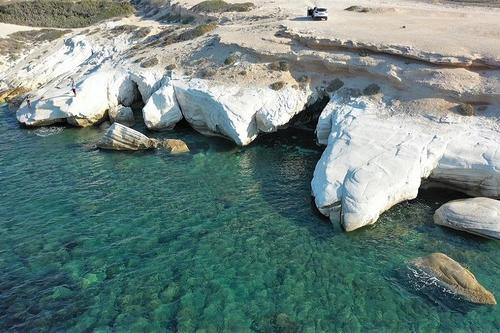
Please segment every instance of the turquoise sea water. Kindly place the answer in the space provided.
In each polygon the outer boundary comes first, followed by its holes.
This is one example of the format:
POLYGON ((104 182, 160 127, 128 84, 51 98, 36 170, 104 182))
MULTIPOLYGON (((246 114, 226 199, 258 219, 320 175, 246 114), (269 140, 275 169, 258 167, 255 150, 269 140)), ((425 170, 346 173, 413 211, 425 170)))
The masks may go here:
POLYGON ((90 149, 103 132, 98 129, 20 129, 12 113, 3 108, 0 116, 0 332, 370 332, 495 332, 500 330, 500 311, 497 306, 470 306, 458 308, 424 293, 407 280, 407 260, 438 251, 446 253, 471 269, 482 284, 500 297, 500 244, 491 241, 434 226, 431 215, 446 195, 426 194, 411 202, 400 204, 385 214, 375 226, 351 233, 345 233, 331 225, 316 212, 310 198, 310 180, 321 151, 312 142, 312 134, 289 131, 263 137, 249 147, 239 148, 224 140, 204 137, 187 128, 160 135, 181 138, 188 143, 193 152, 184 156, 170 156, 161 151, 141 153, 104 152, 90 149))

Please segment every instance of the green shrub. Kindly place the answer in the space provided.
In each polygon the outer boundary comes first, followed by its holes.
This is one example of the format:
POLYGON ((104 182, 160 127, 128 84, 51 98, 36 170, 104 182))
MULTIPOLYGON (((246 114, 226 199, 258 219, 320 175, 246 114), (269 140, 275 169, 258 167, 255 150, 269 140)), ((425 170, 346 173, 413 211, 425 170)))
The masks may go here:
POLYGON ((277 81, 279 82, 272 83, 270 86, 270 88, 277 91, 283 89, 285 87, 286 83, 282 81, 277 81))
POLYGON ((152 67, 158 64, 159 62, 157 58, 156 57, 152 57, 143 61, 140 65, 141 67, 146 68, 152 67))
POLYGON ((191 8, 192 11, 197 12, 211 13, 234 12, 244 12, 249 11, 255 7, 254 3, 249 2, 243 3, 233 3, 235 4, 228 3, 222 0, 208 0, 199 3, 191 8))
POLYGON ((173 70, 177 68, 176 64, 170 64, 166 66, 165 69, 168 70, 173 70))
POLYGON ((132 34, 131 39, 141 39, 145 37, 151 32, 151 28, 147 27, 140 27, 132 25, 120 25, 122 26, 117 26, 110 30, 113 35, 122 34, 126 33, 127 34, 132 34))
POLYGON ((344 82, 341 80, 337 78, 335 79, 329 83, 330 84, 326 87, 326 91, 330 93, 334 92, 338 90, 344 86, 344 82))
POLYGON ((224 64, 230 66, 228 65, 232 65, 236 63, 238 59, 238 56, 236 54, 232 54, 226 58, 224 62, 224 64))
POLYGON ((381 91, 380 86, 379 86, 376 84, 371 84, 369 85, 363 89, 363 95, 368 95, 368 96, 377 94, 381 91))
POLYGON ((350 11, 362 13, 367 13, 371 11, 371 9, 367 7, 364 7, 355 5, 344 9, 346 11, 350 11))
POLYGON ((209 23, 207 24, 203 24, 199 25, 194 28, 187 30, 183 32, 175 38, 175 42, 179 42, 191 40, 202 36, 207 33, 211 32, 217 28, 217 24, 213 23, 209 23))
POLYGON ((289 71, 290 66, 289 66, 288 62, 284 61, 275 61, 269 65, 269 69, 276 71, 289 71))
POLYGON ((0 22, 22 25, 41 27, 76 28, 85 27, 110 18, 131 15, 134 11, 134 7, 130 4, 126 2, 118 2, 107 0, 83 0, 79 1, 59 0, 38 0, 36 1, 22 1, 0 5, 0 22))
POLYGON ((473 116, 475 115, 475 111, 474 106, 468 103, 461 103, 461 104, 457 106, 458 112, 463 115, 466 116, 473 116))
POLYGON ((32 43, 33 42, 39 42, 52 41, 61 37, 66 34, 71 32, 71 30, 67 30, 45 29, 38 30, 20 31, 10 34, 9 37, 18 40, 32 43))

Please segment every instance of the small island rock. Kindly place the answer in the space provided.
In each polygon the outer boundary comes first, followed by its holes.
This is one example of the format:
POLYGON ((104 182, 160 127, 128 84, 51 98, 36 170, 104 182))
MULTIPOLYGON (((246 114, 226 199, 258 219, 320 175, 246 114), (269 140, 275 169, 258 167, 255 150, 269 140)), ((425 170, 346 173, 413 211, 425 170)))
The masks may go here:
POLYGON ((472 273, 455 261, 443 253, 434 253, 428 256, 417 258, 411 262, 412 265, 437 279, 437 283, 441 286, 455 293, 462 298, 470 302, 480 304, 497 304, 494 295, 480 284, 472 273))

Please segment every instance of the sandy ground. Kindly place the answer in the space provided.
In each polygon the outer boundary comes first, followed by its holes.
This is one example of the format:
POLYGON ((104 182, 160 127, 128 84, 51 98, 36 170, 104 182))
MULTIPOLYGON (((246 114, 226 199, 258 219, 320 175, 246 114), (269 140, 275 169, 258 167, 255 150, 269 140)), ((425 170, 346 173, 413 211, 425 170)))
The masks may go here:
MULTIPOLYGON (((329 21, 311 21, 305 15, 307 6, 315 5, 313 1, 303 0, 290 1, 286 0, 255 0, 256 9, 247 13, 230 13, 224 14, 229 20, 228 25, 254 26, 255 30, 245 29, 248 34, 254 32, 259 34, 261 39, 271 38, 274 33, 273 26, 282 25, 290 31, 297 32, 304 36, 333 40, 342 45, 367 45, 380 50, 391 48, 401 53, 408 53, 414 57, 423 58, 435 55, 458 58, 462 56, 479 59, 487 59, 500 64, 500 9, 479 7, 438 5, 422 2, 374 0, 370 1, 323 0, 316 3, 329 9, 329 21), (350 12, 343 9, 354 5, 368 7, 371 11, 367 13, 350 12), (253 17, 257 19, 248 22, 253 17)), ((200 0, 184 0, 180 2, 187 7, 197 4, 200 0)))
POLYGON ((13 24, 0 23, 0 38, 2 38, 8 36, 8 35, 18 31, 38 30, 41 28, 38 28, 26 26, 13 25, 13 24))

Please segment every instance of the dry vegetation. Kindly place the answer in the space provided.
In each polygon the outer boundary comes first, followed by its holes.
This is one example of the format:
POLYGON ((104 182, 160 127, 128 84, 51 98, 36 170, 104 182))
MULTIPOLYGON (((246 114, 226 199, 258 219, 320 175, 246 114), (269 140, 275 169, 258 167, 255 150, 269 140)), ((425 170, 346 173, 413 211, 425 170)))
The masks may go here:
POLYGON ((238 3, 228 3, 222 0, 208 0, 199 3, 191 8, 192 11, 200 13, 211 13, 234 12, 244 12, 252 10, 255 6, 252 2, 238 3))
POLYGON ((0 38, 0 54, 8 57, 14 60, 26 47, 31 47, 35 44, 45 42, 49 42, 59 38, 69 32, 69 30, 43 29, 38 30, 20 31, 11 34, 6 38, 0 38))
POLYGON ((117 26, 112 29, 111 30, 111 36, 115 36, 121 34, 131 34, 131 39, 134 40, 140 39, 144 38, 149 35, 151 31, 151 27, 140 27, 132 25, 120 25, 122 26, 117 26))
POLYGON ((84 27, 110 18, 131 15, 134 11, 134 7, 130 4, 126 2, 118 2, 107 0, 83 0, 79 1, 51 0, 39 0, 35 1, 23 1, 4 4, 0 5, 0 22, 22 25, 41 27, 74 28, 84 27))

